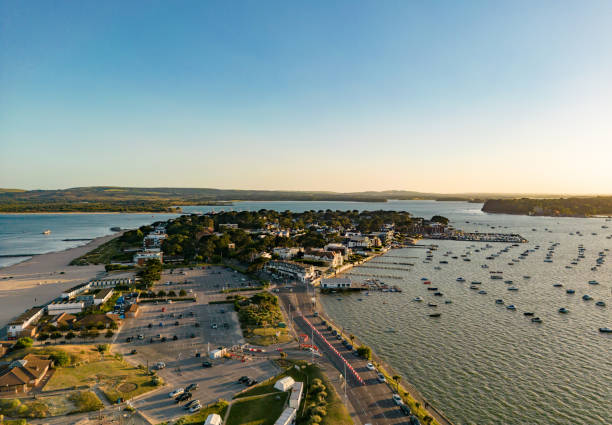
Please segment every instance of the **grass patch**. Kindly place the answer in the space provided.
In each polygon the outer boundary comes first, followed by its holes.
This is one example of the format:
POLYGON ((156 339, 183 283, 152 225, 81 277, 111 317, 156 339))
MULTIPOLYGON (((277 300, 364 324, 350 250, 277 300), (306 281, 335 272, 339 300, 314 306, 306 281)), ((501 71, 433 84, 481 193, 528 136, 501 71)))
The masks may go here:
POLYGON ((127 262, 132 260, 134 252, 123 252, 124 248, 138 247, 132 243, 125 242, 122 238, 122 236, 118 236, 83 255, 71 261, 70 265, 106 264, 113 262, 127 262))
POLYGON ((283 411, 289 392, 279 392, 279 393, 237 400, 232 406, 226 425, 273 425, 283 411))
POLYGON ((102 409, 104 405, 96 395, 96 394, 91 391, 82 391, 80 392, 76 392, 70 395, 68 398, 71 402, 73 402, 76 408, 72 413, 77 413, 95 411, 102 409))
POLYGON ((229 404, 227 401, 221 399, 214 404, 194 414, 182 417, 177 421, 175 425, 197 425, 203 424, 208 416, 209 415, 214 413, 218 414, 223 418, 224 418, 228 408, 229 404))
POLYGON ((274 327, 264 328, 253 327, 247 326, 243 331, 246 341, 252 345, 266 346, 278 343, 285 343, 291 341, 292 337, 288 332, 287 328, 278 328, 274 327))
POLYGON ((133 367, 124 361, 114 357, 107 356, 101 359, 99 355, 96 359, 70 367, 58 368, 46 386, 44 390, 53 390, 78 386, 98 384, 110 402, 116 402, 119 398, 128 399, 157 388, 155 377, 148 374, 144 368, 133 367))
POLYGON ((16 399, 0 399, 0 414, 6 416, 17 418, 44 418, 49 416, 49 408, 47 404, 39 400, 30 400, 23 402, 21 400, 14 398, 16 399))

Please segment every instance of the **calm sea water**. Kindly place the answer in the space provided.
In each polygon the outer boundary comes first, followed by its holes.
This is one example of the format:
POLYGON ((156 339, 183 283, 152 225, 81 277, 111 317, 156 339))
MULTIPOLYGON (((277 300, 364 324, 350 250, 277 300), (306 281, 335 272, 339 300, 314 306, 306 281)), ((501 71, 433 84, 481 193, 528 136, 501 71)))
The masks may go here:
MULTIPOLYGON (((184 207, 185 212, 274 209, 299 212, 313 209, 352 210, 406 210, 417 216, 429 217, 439 214, 449 217, 453 225, 468 231, 500 231, 523 234, 530 242, 510 249, 493 261, 484 258, 509 246, 497 243, 490 248, 472 242, 431 241, 439 245, 431 263, 424 263, 426 251, 418 249, 393 250, 379 261, 413 263, 413 267, 389 264, 406 270, 360 268, 356 273, 394 275, 401 279, 381 279, 404 289, 402 293, 372 293, 368 296, 356 295, 322 297, 322 303, 332 318, 367 342, 410 382, 458 424, 559 424, 612 425, 612 336, 598 333, 598 327, 612 327, 612 275, 609 258, 596 272, 591 271, 599 252, 612 248, 612 223, 601 219, 550 218, 483 214, 480 205, 460 202, 394 201, 384 203, 324 202, 241 202, 231 207, 184 207), (445 295, 437 298, 420 281, 425 276, 445 295), (544 321, 536 325, 522 314, 531 310, 544 321), (556 243, 552 264, 543 262, 547 249, 556 243), (471 281, 480 281, 486 296, 468 288, 471 281), (514 312, 494 303, 498 297, 518 308, 514 312), (585 246, 584 258, 574 265, 580 243, 585 246), (504 279, 491 281, 489 271, 502 271, 504 279), (519 291, 509 292, 504 281, 511 279, 519 291), (516 263, 520 253, 530 249, 535 251, 516 263), (571 313, 564 315, 557 313, 560 307, 567 307, 571 313), (434 309, 442 314, 440 318, 427 317, 434 309), (607 307, 595 307, 596 300, 606 301, 607 307), (582 301, 582 294, 590 294, 594 301, 582 301), (417 295, 426 299, 423 303, 412 302, 417 295), (427 307, 428 302, 437 302, 438 308, 427 307), (565 294, 568 288, 576 289, 574 295, 565 294), (598 280, 600 285, 589 285, 588 280, 598 280), (554 288, 553 283, 563 283, 563 288, 554 288), (461 255, 467 255, 471 262, 463 261, 461 255), (460 275, 466 282, 456 282, 460 275)), ((41 253, 75 246, 78 242, 62 242, 67 238, 92 238, 110 233, 110 227, 130 228, 168 218, 173 215, 89 214, 51 215, 0 215, 0 254, 41 253), (39 234, 46 228, 53 230, 49 237, 39 234)))
POLYGON ((65 241, 65 239, 89 239, 112 234, 111 227, 134 228, 157 221, 170 219, 177 216, 173 214, 0 214, 0 257, 0 268, 28 259, 30 257, 6 257, 12 255, 39 254, 63 250, 88 243, 88 241, 65 241), (52 233, 46 236, 41 233, 48 228, 52 233))
MULTIPOLYGON (((467 230, 512 232, 523 234, 530 242, 503 252, 493 261, 484 258, 510 245, 497 243, 483 250, 486 245, 472 242, 430 241, 439 245, 431 263, 425 263, 426 251, 419 248, 393 250, 377 261, 414 263, 414 267, 392 264, 387 265, 410 270, 359 268, 354 273, 397 276, 402 279, 380 278, 402 288, 402 293, 370 293, 369 297, 361 294, 322 297, 323 306, 332 318, 365 340, 411 383, 458 424, 563 424, 612 425, 612 337, 598 332, 598 327, 612 327, 612 276, 609 259, 596 271, 590 271, 601 252, 612 248, 612 240, 605 238, 611 234, 612 223, 599 219, 549 218, 483 214, 471 204, 451 203, 435 203, 436 212, 451 218, 453 226, 467 230), (427 277, 445 296, 437 298, 420 280, 427 277), (558 244, 554 251, 553 263, 543 262, 550 244, 558 244), (535 324, 522 314, 526 311, 533 312, 543 320, 543 324, 535 324), (479 281, 486 295, 469 288, 472 281, 479 281), (584 258, 572 265, 581 244, 585 247, 584 258), (491 280, 489 271, 503 271, 503 280, 491 280), (534 250, 523 260, 519 256, 524 250, 534 250), (570 309, 570 314, 557 313, 562 306, 570 309), (594 306, 597 300, 606 301, 607 307, 594 306), (582 301, 583 294, 590 294, 595 300, 582 301), (434 311, 441 313, 440 319, 428 317, 434 311), (506 310, 507 304, 515 304, 517 311, 506 310), (495 305, 495 299, 504 299, 505 305, 495 305), (417 295, 425 299, 421 303, 412 301, 417 295), (568 288, 576 289, 574 296, 566 293, 568 288), (597 280, 600 285, 588 285, 589 280, 597 280), (509 286, 519 287, 518 291, 507 291, 509 286), (456 282, 457 277, 464 277, 467 282, 456 282), (437 308, 427 307, 429 302, 437 304, 437 308), (563 284, 562 288, 552 287, 555 283, 563 284), (471 261, 462 261, 465 254, 471 261)), ((419 204, 420 212, 427 216, 424 204, 419 204)), ((367 277, 355 276, 357 282, 367 277)))

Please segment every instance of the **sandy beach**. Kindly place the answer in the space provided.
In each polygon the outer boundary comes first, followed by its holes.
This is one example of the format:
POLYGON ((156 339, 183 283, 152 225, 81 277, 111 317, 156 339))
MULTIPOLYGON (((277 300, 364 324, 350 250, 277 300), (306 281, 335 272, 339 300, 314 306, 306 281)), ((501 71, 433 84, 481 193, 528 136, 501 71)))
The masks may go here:
POLYGON ((59 296, 63 290, 75 285, 105 275, 104 265, 86 266, 69 266, 70 261, 86 253, 104 243, 120 235, 120 232, 115 234, 97 238, 84 245, 62 251, 49 253, 35 256, 26 261, 0 269, 0 328, 4 327, 10 320, 32 306, 46 303, 59 296))

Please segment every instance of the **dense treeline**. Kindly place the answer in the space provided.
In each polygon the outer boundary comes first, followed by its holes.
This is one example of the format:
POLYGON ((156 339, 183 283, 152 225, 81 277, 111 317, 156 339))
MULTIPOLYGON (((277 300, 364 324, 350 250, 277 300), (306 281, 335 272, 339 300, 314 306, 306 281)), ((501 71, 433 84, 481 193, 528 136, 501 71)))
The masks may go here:
POLYGON ((486 201, 481 210, 490 213, 500 213, 530 215, 553 216, 588 217, 598 215, 612 215, 612 197, 575 197, 573 198, 547 199, 533 199, 529 198, 511 199, 495 199, 486 201))
POLYGON ((74 212, 110 212, 125 213, 148 212, 172 212, 181 211, 167 202, 141 201, 93 202, 32 202, 12 201, 4 199, 0 199, 0 212, 11 213, 15 213, 46 212, 51 213, 74 212))
POLYGON ((224 258, 235 258, 247 262, 253 262, 257 253, 270 250, 275 247, 322 247, 329 242, 341 242, 343 238, 340 232, 330 229, 341 229, 345 231, 352 229, 364 232, 379 231, 385 223, 394 223, 396 230, 407 231, 413 220, 408 212, 383 211, 307 211, 303 213, 295 213, 288 211, 280 212, 269 210, 261 210, 256 212, 248 211, 232 212, 204 215, 185 215, 170 221, 166 229, 168 236, 162 247, 165 255, 184 257, 185 262, 211 260, 215 261, 224 258), (268 225, 277 226, 281 229, 293 231, 292 238, 250 233, 249 231, 263 229, 268 225), (321 227, 328 226, 327 231, 321 233, 315 225, 321 227), (239 229, 229 228, 223 224, 237 224, 239 229))

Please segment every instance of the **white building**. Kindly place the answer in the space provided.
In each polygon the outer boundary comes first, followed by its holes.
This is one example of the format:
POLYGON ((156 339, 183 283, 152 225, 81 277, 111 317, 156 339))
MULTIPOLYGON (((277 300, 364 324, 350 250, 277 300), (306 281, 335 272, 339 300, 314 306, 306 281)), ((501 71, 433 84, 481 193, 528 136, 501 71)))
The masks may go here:
POLYGON ((130 278, 122 278, 120 279, 106 279, 94 280, 90 281, 90 288, 95 289, 113 287, 118 286, 131 286, 134 281, 130 278))
POLYGON ((292 424, 296 417, 297 410, 295 408, 289 407, 283 411, 281 415, 274 424, 275 425, 288 425, 292 424))
POLYGON ((328 265, 332 267, 340 267, 343 263, 343 256, 339 252, 331 251, 326 251, 322 250, 312 250, 306 253, 303 258, 307 260, 321 261, 328 265))
POLYGON ((163 263, 163 253, 160 251, 148 250, 146 251, 142 251, 138 252, 134 255, 133 262, 139 265, 144 265, 148 259, 156 259, 163 263))
POLYGON ((70 299, 83 292, 90 288, 91 283, 90 282, 86 282, 66 290, 61 294, 61 298, 66 299, 70 299))
POLYGON ((80 301, 65 299, 59 301, 54 301, 47 305, 47 315, 58 315, 62 313, 72 314, 76 314, 82 312, 85 306, 85 301, 80 301))
POLYGON ((352 235, 348 237, 347 242, 347 246, 350 248, 370 248, 371 244, 370 240, 367 236, 359 235, 352 235))
POLYGON ((292 388, 292 390, 289 401, 289 407, 296 409, 296 410, 299 409, 300 404, 303 392, 303 382, 295 382, 292 388))
POLYGON ((287 376, 281 379, 280 379, 274 384, 274 388, 280 391, 286 391, 290 390, 293 386, 295 382, 293 378, 289 376, 287 376))
POLYGON ((7 336, 9 340, 17 339, 25 328, 37 322, 39 318, 43 315, 44 309, 40 307, 34 307, 29 309, 20 315, 8 324, 7 336))
POLYGON ((278 256, 281 259, 285 260, 289 260, 296 256, 302 249, 303 248, 288 248, 276 247, 278 248, 273 248, 273 254, 278 256))
POLYGON ((209 357, 212 359, 218 359, 223 357, 226 353, 226 348, 220 348, 212 350, 209 354, 209 357))
POLYGON ((145 250, 152 248, 160 248, 163 242, 168 236, 164 233, 160 233, 154 232, 156 233, 151 233, 145 236, 143 240, 143 246, 145 250))
POLYGON ((352 288, 352 280, 349 278, 328 278, 326 279, 322 279, 320 285, 321 289, 335 289, 352 288))
POLYGON ((351 249, 344 245, 339 243, 331 243, 324 246, 324 250, 328 251, 339 252, 343 257, 346 261, 351 253, 351 249))
POLYGON ((314 266, 288 261, 278 261, 274 260, 268 262, 265 267, 268 271, 284 277, 295 279, 303 283, 309 281, 315 277, 314 266))

